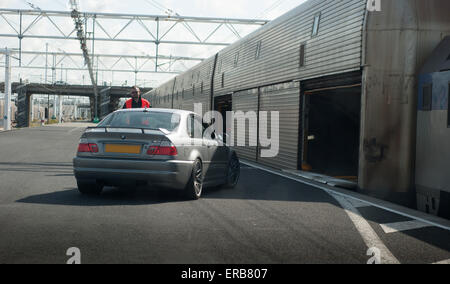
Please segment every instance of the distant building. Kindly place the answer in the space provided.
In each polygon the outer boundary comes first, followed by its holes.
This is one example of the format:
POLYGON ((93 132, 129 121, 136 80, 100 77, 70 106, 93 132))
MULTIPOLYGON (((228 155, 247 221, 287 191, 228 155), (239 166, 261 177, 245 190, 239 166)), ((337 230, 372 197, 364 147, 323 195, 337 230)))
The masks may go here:
MULTIPOLYGON (((11 121, 15 121, 16 117, 17 108, 14 102, 15 101, 11 101, 11 121)), ((4 110, 4 98, 3 98, 1 99, 0 100, 0 120, 1 124, 3 124, 4 110)), ((0 125, 0 126, 4 126, 2 125, 0 125)))

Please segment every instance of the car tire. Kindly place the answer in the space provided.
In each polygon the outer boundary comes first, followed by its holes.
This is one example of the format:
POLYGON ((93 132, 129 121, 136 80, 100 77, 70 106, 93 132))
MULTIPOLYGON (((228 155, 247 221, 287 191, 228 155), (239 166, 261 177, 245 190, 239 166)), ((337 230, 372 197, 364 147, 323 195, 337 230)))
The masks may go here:
POLYGON ((224 187, 230 189, 235 188, 239 180, 240 174, 240 162, 236 154, 234 153, 233 153, 229 161, 228 166, 228 170, 226 180, 224 187))
POLYGON ((88 195, 100 195, 103 189, 103 186, 97 183, 82 182, 78 181, 77 182, 78 189, 81 194, 88 195))
POLYGON ((203 166, 201 160, 197 158, 193 164, 191 176, 185 189, 185 194, 187 199, 192 200, 198 200, 201 196, 203 188, 203 166))

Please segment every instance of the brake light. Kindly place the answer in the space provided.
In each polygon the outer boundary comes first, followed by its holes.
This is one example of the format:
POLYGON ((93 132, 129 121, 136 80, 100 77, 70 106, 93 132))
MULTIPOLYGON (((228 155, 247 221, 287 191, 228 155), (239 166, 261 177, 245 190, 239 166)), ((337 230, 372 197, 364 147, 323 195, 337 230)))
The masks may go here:
POLYGON ((168 156, 177 156, 177 150, 175 146, 151 146, 147 151, 147 155, 168 156))
POLYGON ((98 153, 99 151, 98 146, 97 144, 89 143, 80 143, 78 147, 78 152, 81 153, 98 153))
POLYGON ((78 147, 78 152, 90 152, 90 149, 88 144, 80 143, 78 147))

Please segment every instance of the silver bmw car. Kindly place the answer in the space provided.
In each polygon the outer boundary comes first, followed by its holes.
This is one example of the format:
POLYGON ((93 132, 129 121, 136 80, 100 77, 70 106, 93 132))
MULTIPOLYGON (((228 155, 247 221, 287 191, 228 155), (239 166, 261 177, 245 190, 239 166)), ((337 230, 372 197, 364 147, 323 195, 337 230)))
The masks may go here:
POLYGON ((192 112, 168 109, 131 109, 117 111, 109 115, 99 123, 97 127, 88 128, 81 137, 76 157, 73 159, 74 171, 79 191, 83 194, 100 194, 105 186, 115 186, 133 188, 139 185, 146 185, 183 190, 188 199, 197 199, 201 196, 203 187, 216 186, 235 187, 239 179, 240 173, 240 164, 237 154, 229 147, 222 143, 222 137, 209 129, 207 124, 204 124, 200 116, 192 112))

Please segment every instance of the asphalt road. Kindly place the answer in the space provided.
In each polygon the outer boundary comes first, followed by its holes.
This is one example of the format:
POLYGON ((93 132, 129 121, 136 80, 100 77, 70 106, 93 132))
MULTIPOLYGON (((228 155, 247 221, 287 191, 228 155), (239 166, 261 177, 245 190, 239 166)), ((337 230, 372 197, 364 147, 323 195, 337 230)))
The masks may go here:
POLYGON ((366 255, 371 242, 379 246, 385 258, 403 263, 433 263, 450 259, 450 231, 431 226, 387 233, 382 225, 414 220, 375 207, 337 199, 324 191, 280 176, 244 165, 240 182, 236 189, 206 189, 203 198, 197 201, 186 201, 170 192, 159 189, 140 188, 136 193, 130 194, 110 187, 99 197, 81 196, 76 189, 76 184, 72 171, 72 160, 83 128, 72 125, 68 127, 47 127, 21 130, 0 133, 0 263, 66 263, 69 257, 65 254, 68 248, 75 247, 80 249, 82 263, 265 263, 365 263, 372 257, 366 255), (345 202, 355 207, 343 209, 345 202))

